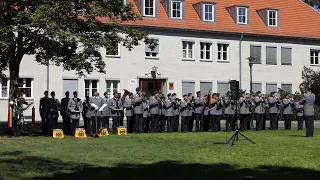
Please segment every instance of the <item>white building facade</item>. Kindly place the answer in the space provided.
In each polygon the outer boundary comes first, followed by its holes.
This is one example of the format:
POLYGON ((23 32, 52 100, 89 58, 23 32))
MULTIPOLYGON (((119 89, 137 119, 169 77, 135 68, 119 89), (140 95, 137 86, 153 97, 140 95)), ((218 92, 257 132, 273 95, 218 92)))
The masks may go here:
MULTIPOLYGON (((301 74, 303 66, 312 67, 318 69, 320 65, 319 59, 320 51, 320 39, 314 38, 287 37, 277 36, 259 35, 237 32, 232 33, 177 29, 161 29, 157 27, 142 28, 150 33, 150 37, 158 40, 158 46, 153 52, 142 42, 131 51, 118 44, 118 52, 111 52, 104 48, 100 49, 106 63, 106 75, 95 72, 84 77, 78 77, 73 71, 64 71, 61 67, 51 66, 41 66, 36 63, 34 56, 25 56, 20 67, 21 84, 27 89, 26 100, 33 103, 36 110, 36 121, 40 121, 38 109, 40 100, 49 85, 49 93, 54 90, 58 99, 63 98, 65 91, 69 91, 71 96, 73 91, 77 91, 80 97, 84 100, 85 96, 91 96, 93 91, 97 90, 101 96, 108 91, 112 97, 113 92, 123 93, 124 88, 134 93, 136 87, 140 87, 144 91, 148 93, 158 90, 165 94, 175 92, 181 98, 183 94, 192 93, 201 90, 203 94, 207 94, 209 90, 223 94, 229 90, 229 80, 240 80, 240 89, 250 91, 250 73, 248 57, 255 57, 255 63, 253 67, 253 92, 260 91, 264 93, 269 93, 280 88, 292 93, 298 90, 299 85, 302 81, 301 74), (154 66, 158 69, 153 78, 150 72, 154 66)), ((0 108, 7 110, 9 89, 9 79, 1 79, 0 108)), ((1 121, 6 121, 7 111, 0 111, 1 121)), ((31 117, 31 108, 25 114, 31 117)), ((248 20, 242 19, 242 23, 248 20)))

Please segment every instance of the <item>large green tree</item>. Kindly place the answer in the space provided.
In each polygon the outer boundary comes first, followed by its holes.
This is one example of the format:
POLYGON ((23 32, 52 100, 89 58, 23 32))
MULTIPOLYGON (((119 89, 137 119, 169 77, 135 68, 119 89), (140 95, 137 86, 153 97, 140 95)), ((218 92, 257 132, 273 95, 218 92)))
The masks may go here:
POLYGON ((10 83, 10 100, 15 98, 17 94, 20 64, 25 55, 34 55, 37 62, 42 65, 51 65, 61 66, 66 70, 73 70, 80 76, 96 71, 104 74, 106 65, 99 51, 99 47, 116 48, 111 45, 119 42, 130 50, 135 46, 141 41, 150 44, 150 48, 154 48, 156 44, 153 40, 148 38, 148 34, 132 27, 128 26, 122 26, 124 22, 141 20, 141 16, 133 11, 131 4, 127 5, 123 3, 123 0, 23 0, 0 0, 0 74, 9 69, 10 83), (104 17, 109 21, 102 23, 99 17, 104 17))
POLYGON ((320 6, 320 0, 304 0, 304 2, 305 2, 311 6, 313 7, 318 6, 320 6))

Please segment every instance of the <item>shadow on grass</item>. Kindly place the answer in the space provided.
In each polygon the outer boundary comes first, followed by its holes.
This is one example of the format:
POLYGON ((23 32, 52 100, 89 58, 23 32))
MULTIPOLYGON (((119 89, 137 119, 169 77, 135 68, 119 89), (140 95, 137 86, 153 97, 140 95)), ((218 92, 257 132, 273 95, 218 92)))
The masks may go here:
POLYGON ((320 171, 308 170, 308 169, 284 167, 268 166, 262 166, 252 169, 244 169, 228 164, 183 164, 179 162, 169 161, 159 162, 152 164, 118 164, 111 167, 98 167, 85 164, 79 164, 68 162, 63 162, 59 160, 32 156, 27 156, 18 150, 17 152, 1 153, 0 169, 0 179, 32 179, 36 180, 43 179, 64 179, 68 180, 97 179, 108 179, 115 180, 122 179, 126 180, 131 179, 147 180, 156 179, 167 179, 171 180, 182 179, 214 179, 221 178, 229 180, 233 180, 238 179, 242 180, 253 179, 282 179, 317 179, 320 175, 320 171))

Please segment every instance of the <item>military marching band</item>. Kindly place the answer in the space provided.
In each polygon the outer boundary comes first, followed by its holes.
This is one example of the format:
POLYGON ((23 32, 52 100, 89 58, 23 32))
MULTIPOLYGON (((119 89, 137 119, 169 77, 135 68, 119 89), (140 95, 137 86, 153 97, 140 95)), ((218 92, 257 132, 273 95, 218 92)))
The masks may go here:
POLYGON ((261 92, 257 92, 255 97, 244 91, 242 91, 239 99, 232 99, 229 92, 222 96, 218 93, 209 93, 204 95, 199 90, 194 97, 191 93, 183 95, 183 99, 177 98, 176 93, 170 93, 165 96, 156 91, 149 97, 137 87, 135 95, 126 90, 122 96, 118 93, 113 93, 113 98, 109 98, 108 93, 104 92, 104 97, 100 97, 98 92, 94 92, 92 97, 86 97, 85 102, 78 98, 77 92, 73 92, 73 98, 69 98, 69 92, 66 92, 66 97, 61 100, 61 104, 55 97, 55 93, 51 92, 51 98, 48 97, 48 91, 45 92, 45 97, 41 98, 40 103, 40 113, 42 120, 43 133, 47 135, 52 135, 52 129, 56 129, 59 112, 63 119, 63 132, 67 135, 74 135, 75 129, 79 127, 79 122, 81 115, 84 121, 84 127, 87 133, 91 135, 97 132, 101 129, 106 128, 110 131, 109 126, 109 119, 112 118, 112 132, 116 133, 118 127, 123 126, 123 117, 125 116, 127 121, 126 126, 128 133, 141 133, 178 132, 180 122, 181 132, 191 132, 194 128, 196 132, 216 132, 221 131, 221 119, 224 115, 226 131, 233 131, 237 129, 244 131, 251 129, 252 118, 256 120, 256 131, 265 130, 267 115, 269 113, 270 125, 270 130, 274 130, 278 129, 278 123, 280 119, 280 112, 282 112, 284 120, 285 130, 291 130, 291 121, 295 112, 298 123, 298 130, 303 130, 304 114, 304 103, 301 101, 295 101, 290 93, 282 100, 276 92, 271 92, 268 99, 261 92), (240 120, 239 127, 237 125, 238 118, 240 120))

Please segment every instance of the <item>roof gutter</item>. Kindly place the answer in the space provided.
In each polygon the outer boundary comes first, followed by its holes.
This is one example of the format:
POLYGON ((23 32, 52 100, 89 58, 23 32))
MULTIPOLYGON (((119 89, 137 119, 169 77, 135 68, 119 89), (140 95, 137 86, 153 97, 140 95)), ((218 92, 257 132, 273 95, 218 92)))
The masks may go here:
MULTIPOLYGON (((181 31, 188 32, 197 32, 202 33, 204 32, 212 34, 212 33, 216 33, 230 35, 238 36, 239 34, 239 32, 228 32, 218 31, 210 30, 212 31, 206 30, 187 29, 178 28, 166 27, 152 26, 134 25, 127 25, 125 26, 130 26, 138 28, 147 28, 151 29, 170 30, 175 30, 181 32, 181 31)), ((320 43, 320 38, 309 38, 305 37, 289 36, 281 36, 273 35, 261 34, 257 34, 243 33, 241 34, 254 37, 273 38, 291 39, 294 40, 304 40, 315 41, 319 41, 320 43)))

